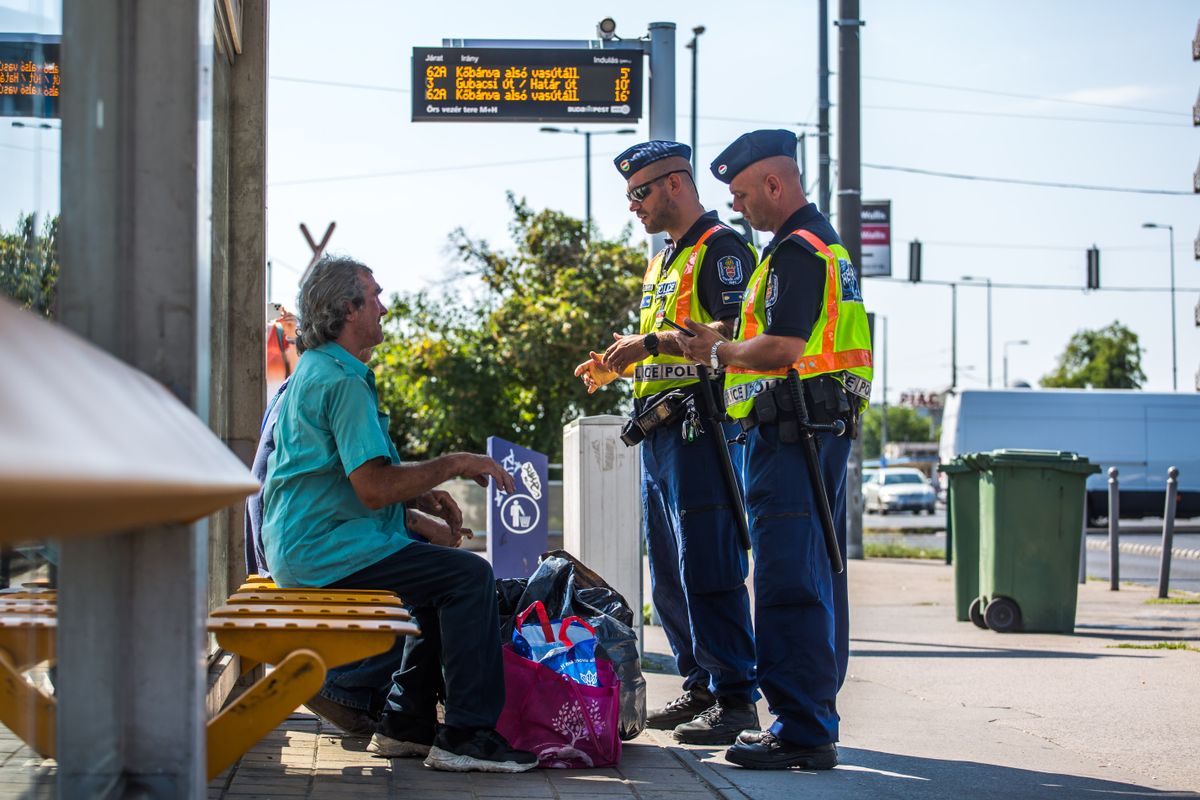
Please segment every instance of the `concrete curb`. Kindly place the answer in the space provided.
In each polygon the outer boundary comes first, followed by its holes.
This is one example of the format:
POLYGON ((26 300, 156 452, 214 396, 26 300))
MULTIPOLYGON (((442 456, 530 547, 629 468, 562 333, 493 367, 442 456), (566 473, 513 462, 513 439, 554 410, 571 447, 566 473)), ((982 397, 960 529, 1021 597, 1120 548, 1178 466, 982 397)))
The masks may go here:
MULTIPOLYGON (((1162 553, 1162 546, 1156 545, 1125 543, 1121 543, 1118 548, 1120 553, 1161 557, 1162 553)), ((1171 554, 1173 559, 1179 559, 1200 560, 1200 549, 1172 548, 1171 554)), ((1095 550, 1109 550, 1109 544, 1107 540, 1088 540, 1087 545, 1088 549, 1095 550)))
POLYGON ((695 774, 709 790, 720 796, 724 800, 745 800, 748 796, 732 783, 686 748, 676 744, 668 732, 647 729, 641 736, 647 736, 658 746, 669 752, 682 766, 695 774))

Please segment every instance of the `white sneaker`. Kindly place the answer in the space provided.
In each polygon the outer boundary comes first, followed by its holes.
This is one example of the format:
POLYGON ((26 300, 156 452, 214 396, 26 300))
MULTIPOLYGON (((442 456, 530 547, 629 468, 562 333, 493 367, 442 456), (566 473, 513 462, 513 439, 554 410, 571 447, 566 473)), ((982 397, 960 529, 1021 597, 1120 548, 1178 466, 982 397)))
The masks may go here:
POLYGON ((377 732, 372 737, 367 749, 371 753, 384 757, 391 758, 425 757, 430 754, 431 745, 418 742, 394 739, 377 732))
POLYGON ((532 753, 512 748, 507 741, 493 729, 461 730, 440 726, 424 765, 438 770, 458 772, 482 772, 515 773, 523 772, 538 766, 537 757, 532 753))

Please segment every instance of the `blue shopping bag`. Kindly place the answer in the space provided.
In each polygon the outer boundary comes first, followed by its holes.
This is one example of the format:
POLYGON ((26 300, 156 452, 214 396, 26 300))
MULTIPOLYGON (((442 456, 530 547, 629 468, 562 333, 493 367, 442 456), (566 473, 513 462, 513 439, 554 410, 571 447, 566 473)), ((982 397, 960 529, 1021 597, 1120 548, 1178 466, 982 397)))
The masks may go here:
POLYGON ((517 616, 513 634, 513 646, 516 653, 531 661, 538 663, 569 679, 586 686, 600 686, 595 657, 596 635, 595 629, 587 622, 578 616, 569 616, 560 621, 551 621, 542 602, 537 600, 517 616), (537 615, 537 622, 526 624, 526 619, 532 613, 537 615))

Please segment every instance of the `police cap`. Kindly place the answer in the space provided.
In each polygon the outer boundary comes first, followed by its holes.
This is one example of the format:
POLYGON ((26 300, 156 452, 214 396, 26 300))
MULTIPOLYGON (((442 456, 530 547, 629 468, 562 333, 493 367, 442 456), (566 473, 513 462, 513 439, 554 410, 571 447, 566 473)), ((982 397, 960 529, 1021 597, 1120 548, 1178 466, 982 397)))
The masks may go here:
POLYGON ((728 184, 742 171, 753 163, 769 157, 786 156, 795 159, 797 150, 797 138, 792 131, 777 129, 755 131, 744 134, 727 147, 710 165, 711 172, 719 181, 728 184))
POLYGON ((647 166, 664 158, 677 157, 690 160, 692 151, 688 145, 672 141, 662 140, 653 140, 634 145, 623 152, 614 159, 614 164, 621 175, 627 178, 647 166))

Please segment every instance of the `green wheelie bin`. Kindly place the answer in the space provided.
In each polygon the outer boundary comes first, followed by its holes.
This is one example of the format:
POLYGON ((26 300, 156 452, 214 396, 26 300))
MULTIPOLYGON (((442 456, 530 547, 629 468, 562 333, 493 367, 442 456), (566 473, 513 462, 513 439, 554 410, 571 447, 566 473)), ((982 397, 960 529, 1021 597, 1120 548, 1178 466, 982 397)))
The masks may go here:
POLYGON ((986 627, 999 632, 1019 631, 1072 633, 1074 628, 1086 477, 1101 468, 1073 452, 1001 449, 974 455, 972 459, 982 469, 979 481, 979 589, 978 608, 986 627))
MULTIPOLYGON (((948 478, 947 499, 948 525, 953 534, 950 538, 951 560, 954 566, 955 604, 956 619, 961 622, 970 619, 972 604, 979 599, 979 487, 980 469, 973 454, 964 454, 945 464, 938 464, 938 471, 946 474, 948 478)), ((977 625, 983 626, 978 603, 974 603, 977 625)))

